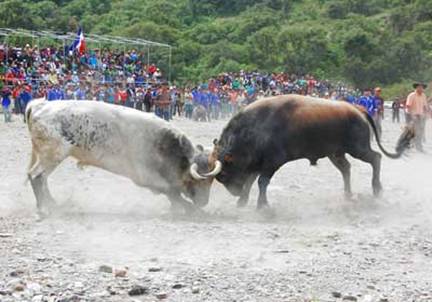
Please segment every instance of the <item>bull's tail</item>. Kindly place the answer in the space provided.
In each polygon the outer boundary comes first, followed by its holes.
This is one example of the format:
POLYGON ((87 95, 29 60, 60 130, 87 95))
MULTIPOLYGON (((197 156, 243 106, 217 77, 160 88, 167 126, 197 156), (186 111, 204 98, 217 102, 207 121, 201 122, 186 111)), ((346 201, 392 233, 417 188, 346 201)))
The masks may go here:
POLYGON ((25 120, 27 124, 28 129, 30 130, 31 128, 31 114, 32 110, 31 106, 27 106, 25 113, 25 120))
POLYGON ((31 131, 32 121, 32 113, 34 113, 37 108, 46 103, 46 100, 42 98, 38 98, 40 99, 35 99, 29 102, 27 106, 26 105, 25 117, 29 131, 31 131))
POLYGON ((384 149, 381 143, 381 140, 379 135, 374 121, 367 112, 362 112, 368 121, 373 131, 376 138, 377 144, 382 153, 388 157, 394 159, 400 158, 405 150, 409 148, 411 141, 415 135, 414 128, 410 126, 406 126, 403 131, 399 137, 396 148, 396 153, 391 153, 384 149))

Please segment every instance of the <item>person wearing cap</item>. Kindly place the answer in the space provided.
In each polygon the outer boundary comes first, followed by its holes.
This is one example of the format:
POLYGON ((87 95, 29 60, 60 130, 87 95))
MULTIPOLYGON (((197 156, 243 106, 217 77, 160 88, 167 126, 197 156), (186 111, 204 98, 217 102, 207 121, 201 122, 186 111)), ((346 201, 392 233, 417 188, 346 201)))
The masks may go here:
POLYGON ((424 90, 427 86, 426 84, 417 82, 413 84, 414 91, 408 95, 406 103, 406 122, 414 125, 415 133, 416 133, 414 141, 417 150, 423 151, 423 146, 422 144, 424 139, 426 118, 428 109, 427 99, 424 90))
POLYGON ((374 94, 373 99, 377 108, 377 112, 374 116, 374 120, 378 131, 379 136, 381 136, 382 132, 382 121, 384 118, 384 100, 381 95, 382 91, 380 87, 376 87, 374 91, 374 94))

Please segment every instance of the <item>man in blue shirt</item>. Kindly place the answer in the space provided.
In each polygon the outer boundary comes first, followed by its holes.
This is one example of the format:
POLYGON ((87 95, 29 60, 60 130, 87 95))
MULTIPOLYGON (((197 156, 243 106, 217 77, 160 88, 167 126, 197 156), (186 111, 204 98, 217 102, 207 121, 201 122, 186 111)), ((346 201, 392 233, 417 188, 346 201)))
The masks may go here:
POLYGON ((86 90, 84 84, 80 83, 79 87, 78 88, 75 92, 75 99, 78 100, 85 100, 86 98, 86 90))
POLYGON ((378 111, 378 107, 376 103, 374 98, 371 95, 371 90, 369 89, 365 89, 364 92, 364 94, 358 99, 357 104, 365 108, 370 116, 373 118, 374 118, 378 111))
POLYGON ((11 92, 8 88, 4 88, 6 89, 3 89, 1 94, 2 96, 2 106, 5 123, 11 122, 11 113, 10 109, 11 103, 10 95, 11 97, 11 92))
POLYGON ((210 103, 212 115, 213 119, 217 119, 219 118, 220 110, 220 100, 219 96, 217 92, 214 92, 210 94, 210 103))
POLYGON ((356 104, 356 98, 351 94, 350 94, 346 97, 346 101, 351 104, 354 105, 356 104))
POLYGON ((48 101, 52 101, 57 100, 57 94, 55 90, 55 88, 50 85, 49 85, 46 96, 46 98, 48 101))
POLYGON ((64 93, 61 88, 57 85, 53 86, 55 87, 50 87, 47 92, 47 97, 46 97, 48 101, 64 100, 65 98, 64 93))
POLYGON ((32 99, 31 91, 31 87, 29 86, 25 86, 21 91, 19 98, 20 98, 21 103, 21 107, 23 111, 22 113, 23 115, 24 123, 26 123, 26 116, 25 114, 26 108, 28 104, 32 99))
POLYGON ((208 120, 209 122, 211 118, 210 109, 210 93, 204 89, 203 89, 201 93, 200 94, 200 100, 199 104, 205 108, 207 115, 208 120))

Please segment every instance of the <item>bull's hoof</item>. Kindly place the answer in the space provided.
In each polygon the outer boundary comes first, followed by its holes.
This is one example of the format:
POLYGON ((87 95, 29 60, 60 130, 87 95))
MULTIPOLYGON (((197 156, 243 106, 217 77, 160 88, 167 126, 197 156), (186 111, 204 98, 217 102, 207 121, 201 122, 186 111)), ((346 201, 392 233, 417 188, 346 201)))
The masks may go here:
POLYGON ((373 188, 373 193, 374 197, 378 197, 377 198, 382 196, 382 192, 383 190, 381 184, 376 184, 378 185, 374 185, 373 188))
POLYGON ((172 203, 170 209, 171 213, 176 216, 180 216, 184 215, 191 216, 197 216, 201 215, 205 213, 202 209, 195 205, 191 203, 187 202, 183 203, 172 203))
POLYGON ((37 210, 38 221, 43 220, 51 216, 54 210, 48 207, 44 207, 37 210))
POLYGON ((375 198, 379 198, 382 197, 383 193, 382 194, 382 189, 374 189, 373 192, 373 194, 375 198))
POLYGON ((240 198, 237 202, 237 208, 243 208, 247 206, 248 202, 248 200, 246 199, 242 199, 240 198))
POLYGON ((275 209, 271 208, 268 204, 267 206, 260 208, 259 211, 258 211, 261 216, 267 219, 274 219, 272 218, 276 217, 276 213, 275 209))
POLYGON ((59 208, 53 197, 48 197, 44 199, 42 205, 39 206, 37 210, 37 213, 41 220, 42 219, 43 219, 53 215, 53 213, 57 211, 59 208))
POLYGON ((170 210, 171 213, 175 215, 181 214, 184 213, 184 207, 181 205, 177 203, 171 203, 170 210))
POLYGON ((344 192, 344 198, 347 200, 352 200, 354 195, 353 194, 352 192, 344 192))

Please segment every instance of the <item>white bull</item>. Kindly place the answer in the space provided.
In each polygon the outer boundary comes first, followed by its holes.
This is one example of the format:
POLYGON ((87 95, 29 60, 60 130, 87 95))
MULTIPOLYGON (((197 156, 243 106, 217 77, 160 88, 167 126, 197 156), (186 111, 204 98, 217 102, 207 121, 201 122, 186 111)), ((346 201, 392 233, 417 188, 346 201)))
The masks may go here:
POLYGON ((210 152, 205 151, 200 145, 194 147, 186 136, 168 123, 150 114, 124 107, 91 101, 65 101, 49 102, 42 100, 34 100, 29 104, 26 113, 32 144, 32 154, 28 174, 37 202, 38 210, 45 215, 55 203, 47 187, 47 178, 62 161, 70 156, 78 160, 78 166, 94 166, 131 179, 135 184, 166 195, 173 207, 181 206, 187 211, 191 211, 197 206, 203 206, 208 203, 210 187, 214 177, 220 169, 219 162, 209 161, 210 152), (194 205, 183 198, 182 194, 191 199, 194 205))

